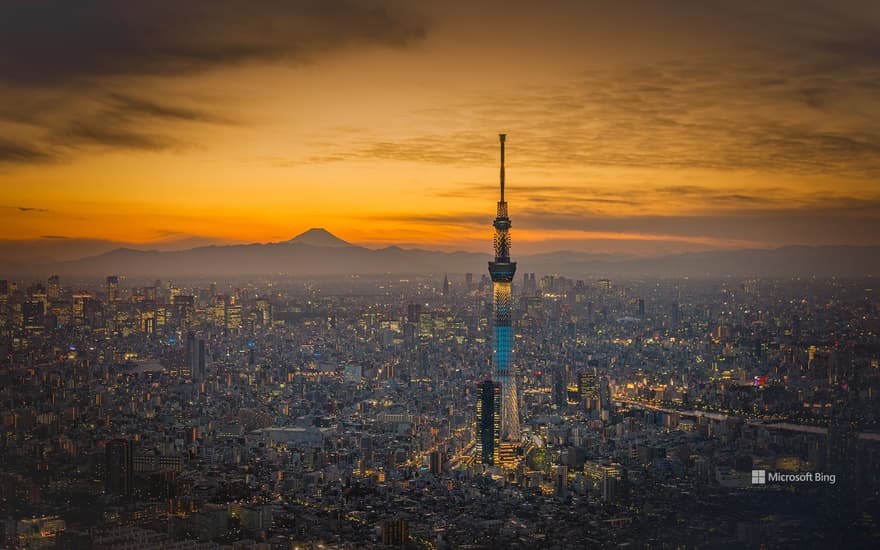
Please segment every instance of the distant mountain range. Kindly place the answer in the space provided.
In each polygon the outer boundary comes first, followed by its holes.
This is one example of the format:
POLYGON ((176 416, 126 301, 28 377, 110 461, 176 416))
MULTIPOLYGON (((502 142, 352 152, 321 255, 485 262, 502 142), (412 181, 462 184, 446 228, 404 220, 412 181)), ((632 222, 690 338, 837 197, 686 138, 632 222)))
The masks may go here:
MULTIPOLYGON (((394 246, 374 250, 348 243, 323 229, 311 229, 290 240, 276 243, 202 246, 180 250, 147 250, 125 247, 73 260, 30 259, 15 261, 4 254, 0 259, 0 278, 15 276, 37 276, 42 279, 52 273, 68 277, 101 277, 111 273, 130 277, 223 277, 261 275, 309 276, 359 274, 475 273, 478 277, 486 272, 490 254, 463 252, 444 252, 416 249, 404 249, 394 246)), ((638 257, 563 251, 516 257, 519 272, 552 273, 574 277, 624 276, 630 277, 805 276, 829 276, 852 277, 880 274, 880 247, 820 246, 788 246, 783 248, 701 252, 655 257, 638 257)))

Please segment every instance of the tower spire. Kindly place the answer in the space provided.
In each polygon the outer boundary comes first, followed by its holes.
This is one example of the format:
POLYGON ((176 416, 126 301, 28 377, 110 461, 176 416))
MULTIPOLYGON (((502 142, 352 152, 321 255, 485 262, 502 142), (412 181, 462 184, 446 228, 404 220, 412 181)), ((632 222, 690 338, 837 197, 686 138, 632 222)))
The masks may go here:
POLYGON ((505 202, 504 192, 505 190, 505 169, 504 165, 505 157, 505 146, 506 134, 502 133, 499 134, 500 144, 500 202, 505 202))

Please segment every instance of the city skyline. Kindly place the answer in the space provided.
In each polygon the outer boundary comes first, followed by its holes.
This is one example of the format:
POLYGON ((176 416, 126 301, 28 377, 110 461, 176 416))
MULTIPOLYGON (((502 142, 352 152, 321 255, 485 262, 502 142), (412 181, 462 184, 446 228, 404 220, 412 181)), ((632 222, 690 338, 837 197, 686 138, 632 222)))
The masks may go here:
POLYGON ((0 3, 0 497, 0 547, 34 550, 384 548, 439 550, 494 548, 880 548, 880 189, 880 95, 880 2, 674 0, 594 0, 409 2, 405 0, 87 0, 7 0, 0 3))
POLYGON ((234 1, 182 7, 162 1, 135 8, 112 2, 77 5, 48 1, 6 3, 0 10, 0 76, 4 108, 0 109, 0 179, 4 225, 0 240, 39 244, 60 239, 73 248, 84 239, 109 240, 158 249, 217 243, 283 241, 311 227, 325 227, 347 241, 376 248, 391 244, 443 250, 484 251, 494 151, 486 137, 504 129, 518 137, 511 149, 517 176, 507 184, 519 196, 517 249, 523 253, 563 250, 656 254, 716 249, 777 247, 792 244, 879 245, 877 177, 880 140, 871 122, 878 112, 876 45, 878 9, 870 3, 672 4, 661 8, 640 1, 613 6, 558 2, 539 8, 524 3, 412 6, 401 2, 269 3, 236 13, 234 1), (86 41, 77 39, 82 29, 95 30, 86 41))

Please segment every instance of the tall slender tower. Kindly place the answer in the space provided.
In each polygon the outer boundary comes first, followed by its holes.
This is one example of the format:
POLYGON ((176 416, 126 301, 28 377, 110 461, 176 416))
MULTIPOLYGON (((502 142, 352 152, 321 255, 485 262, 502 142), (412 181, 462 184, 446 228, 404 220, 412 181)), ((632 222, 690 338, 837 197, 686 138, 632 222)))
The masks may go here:
POLYGON ((510 236, 509 231, 511 226, 504 194, 505 187, 504 148, 506 134, 500 134, 500 199, 497 204, 497 214, 493 224, 495 230, 494 243, 495 259, 489 263, 489 272, 493 282, 495 331, 493 357, 497 381, 502 385, 501 441, 519 441, 520 429, 515 371, 512 365, 512 352, 513 338, 511 322, 511 284, 515 274, 516 263, 510 261, 510 236))

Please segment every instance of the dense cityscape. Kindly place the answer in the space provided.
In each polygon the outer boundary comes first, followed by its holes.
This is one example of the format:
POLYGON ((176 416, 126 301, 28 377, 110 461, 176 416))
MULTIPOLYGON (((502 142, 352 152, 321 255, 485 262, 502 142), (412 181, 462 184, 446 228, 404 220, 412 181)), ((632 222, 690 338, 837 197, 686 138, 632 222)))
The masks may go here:
POLYGON ((2 509, 5 545, 32 548, 199 548, 291 548, 397 546, 417 548, 580 547, 634 544, 644 547, 837 544, 870 546, 878 541, 878 385, 878 302, 871 280, 581 280, 526 273, 513 285, 513 325, 522 438, 495 457, 476 452, 484 381, 491 378, 492 288, 486 275, 243 281, 138 281, 109 276, 103 281, 3 281, 0 285, 2 312, 2 509), (752 484, 752 470, 826 473, 834 482, 752 484))
POLYGON ((1 0, 0 13, 0 547, 15 550, 572 550, 880 549, 880 72, 880 3, 875 0, 702 2, 306 0, 266 1, 1 0))

